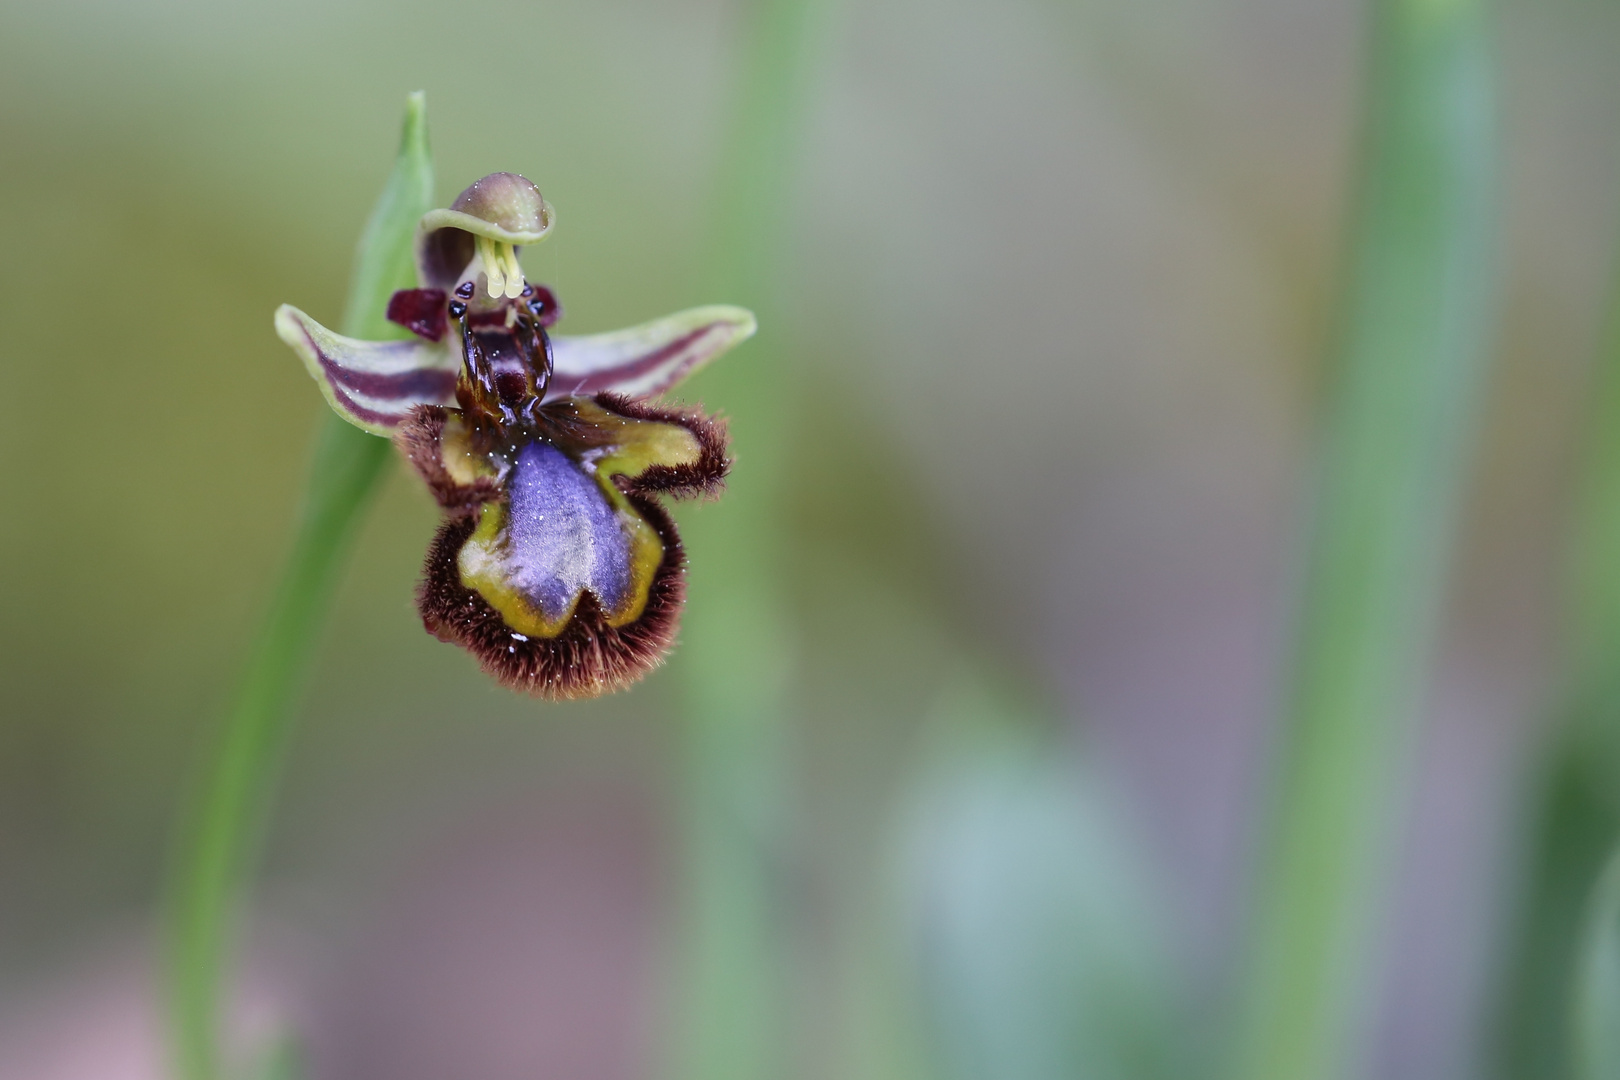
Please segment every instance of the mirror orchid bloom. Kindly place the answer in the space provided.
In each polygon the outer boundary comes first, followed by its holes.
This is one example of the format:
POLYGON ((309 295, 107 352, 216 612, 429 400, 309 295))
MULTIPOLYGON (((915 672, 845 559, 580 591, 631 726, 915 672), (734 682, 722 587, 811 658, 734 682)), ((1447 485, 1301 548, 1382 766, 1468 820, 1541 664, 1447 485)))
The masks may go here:
POLYGON ((495 173, 472 184, 448 207, 424 215, 415 241, 419 287, 394 293, 386 315, 413 333, 412 340, 370 342, 338 335, 288 304, 274 316, 278 335, 299 355, 336 413, 362 429, 393 440, 443 508, 444 521, 430 548, 416 599, 425 627, 440 639, 462 645, 502 684, 552 699, 591 697, 628 686, 661 662, 673 641, 685 593, 685 557, 677 531, 659 496, 717 495, 730 464, 724 424, 700 412, 650 400, 756 331, 753 314, 721 304, 691 309, 629 329, 579 337, 549 335, 562 312, 549 288, 528 282, 516 256, 521 247, 541 240, 553 225, 553 212, 533 183, 515 173, 495 173))

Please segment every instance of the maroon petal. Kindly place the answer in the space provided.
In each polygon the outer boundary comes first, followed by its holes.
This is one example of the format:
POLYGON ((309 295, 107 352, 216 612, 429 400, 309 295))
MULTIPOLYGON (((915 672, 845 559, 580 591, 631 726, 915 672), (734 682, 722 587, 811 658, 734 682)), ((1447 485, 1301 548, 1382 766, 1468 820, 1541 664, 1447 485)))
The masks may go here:
POLYGON ((396 291, 390 298, 386 311, 387 319, 430 341, 437 342, 443 339, 448 327, 446 308, 448 293, 439 289, 409 289, 396 291))

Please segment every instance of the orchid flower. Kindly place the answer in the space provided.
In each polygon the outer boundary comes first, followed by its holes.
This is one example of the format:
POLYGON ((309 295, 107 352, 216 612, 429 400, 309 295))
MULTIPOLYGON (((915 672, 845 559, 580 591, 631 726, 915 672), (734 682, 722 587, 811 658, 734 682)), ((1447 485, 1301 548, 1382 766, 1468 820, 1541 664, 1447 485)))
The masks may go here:
POLYGON ((628 686, 661 662, 673 641, 685 592, 685 555, 673 522, 656 497, 718 494, 729 465, 725 427, 711 416, 649 400, 755 332, 755 317, 741 307, 697 307, 629 329, 581 337, 548 335, 562 312, 549 288, 527 282, 516 255, 521 247, 541 240, 553 225, 553 212, 533 183, 514 173, 495 173, 472 184, 448 207, 424 215, 415 240, 419 287, 393 294, 386 315, 415 334, 411 340, 374 342, 340 336, 288 304, 274 316, 278 335, 299 355, 336 413, 367 432, 392 438, 440 504, 446 517, 431 546, 416 599, 427 630, 472 652, 486 671, 507 686, 550 698, 591 697, 628 686))

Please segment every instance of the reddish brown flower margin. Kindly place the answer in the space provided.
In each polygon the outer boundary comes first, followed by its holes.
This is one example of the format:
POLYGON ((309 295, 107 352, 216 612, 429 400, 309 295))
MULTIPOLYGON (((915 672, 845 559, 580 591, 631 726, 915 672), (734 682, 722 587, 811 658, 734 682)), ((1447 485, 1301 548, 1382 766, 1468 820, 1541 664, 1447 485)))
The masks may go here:
POLYGON ((594 397, 595 404, 623 418, 677 424, 693 434, 700 448, 696 462, 673 466, 655 464, 634 476, 618 475, 610 478, 660 537, 664 555, 650 582, 645 608, 635 621, 619 627, 611 625, 591 591, 581 593, 573 616, 559 636, 549 638, 516 633, 485 599, 463 583, 457 557, 475 529, 482 506, 504 497, 499 484, 484 478, 462 485, 447 474, 439 446, 450 410, 420 405, 398 429, 394 440, 434 494, 447 517, 430 547, 416 601, 425 628, 440 640, 462 646, 476 657, 482 669, 506 687, 556 701, 594 697, 628 687, 660 664, 675 640, 685 596, 686 555, 673 521, 656 497, 718 497, 730 466, 724 421, 695 409, 661 406, 605 392, 594 397))

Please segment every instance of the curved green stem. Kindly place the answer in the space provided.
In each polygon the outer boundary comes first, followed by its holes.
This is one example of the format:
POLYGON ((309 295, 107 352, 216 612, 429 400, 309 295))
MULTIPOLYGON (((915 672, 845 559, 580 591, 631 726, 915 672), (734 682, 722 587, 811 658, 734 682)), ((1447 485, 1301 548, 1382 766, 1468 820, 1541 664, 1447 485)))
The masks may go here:
MULTIPOLYGON (((228 995, 227 972, 236 907, 271 797, 294 702, 312 665, 333 591, 364 515, 391 460, 391 444, 329 416, 318 440, 295 543, 249 658, 215 754, 187 806, 169 892, 169 1008, 175 1067, 182 1080, 217 1080, 222 1076, 221 1021, 228 995)), ((391 336, 383 313, 390 293, 416 284, 410 245, 418 218, 431 207, 432 183, 423 98, 419 92, 409 99, 399 156, 361 242, 344 322, 345 333, 362 337, 391 336)))

